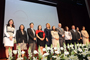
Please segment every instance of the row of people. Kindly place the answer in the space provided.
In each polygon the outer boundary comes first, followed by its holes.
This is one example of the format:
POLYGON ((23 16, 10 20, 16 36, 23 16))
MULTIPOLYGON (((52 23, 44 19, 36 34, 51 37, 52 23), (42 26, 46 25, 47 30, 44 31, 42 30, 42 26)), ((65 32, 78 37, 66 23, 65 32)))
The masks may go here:
MULTIPOLYGON (((33 50, 34 51, 36 47, 36 42, 39 47, 40 45, 40 48, 43 55, 43 49, 46 43, 48 47, 49 46, 50 46, 52 43, 53 47, 57 47, 57 43, 58 45, 59 43, 60 47, 63 47, 63 43, 67 42, 66 43, 66 46, 69 42, 69 44, 72 43, 73 43, 73 44, 81 41, 82 38, 84 44, 87 43, 89 43, 89 35, 85 29, 85 27, 83 27, 83 29, 80 34, 79 29, 78 27, 76 31, 75 28, 75 27, 76 26, 72 25, 72 30, 69 31, 69 29, 67 25, 64 32, 64 28, 63 30, 62 25, 61 23, 58 24, 58 28, 55 28, 55 26, 52 26, 52 30, 50 24, 48 23, 46 24, 46 28, 45 28, 43 32, 42 30, 42 26, 40 25, 38 25, 38 27, 36 31, 35 30, 34 28, 33 30, 34 24, 35 23, 30 23, 30 28, 27 29, 27 33, 26 34, 25 28, 23 24, 20 25, 19 30, 17 30, 16 32, 14 23, 12 19, 11 19, 7 22, 9 23, 5 26, 4 30, 4 34, 5 34, 3 41, 4 40, 3 42, 6 49, 5 48, 6 54, 7 59, 8 57, 8 52, 9 46, 12 51, 12 47, 14 46, 14 40, 16 36, 17 46, 20 46, 22 50, 28 49, 27 48, 26 44, 29 43, 30 48, 31 46, 31 51, 33 54, 33 50), (27 35, 28 34, 29 39, 27 42, 27 35)), ((22 56, 24 56, 23 54, 22 56)))

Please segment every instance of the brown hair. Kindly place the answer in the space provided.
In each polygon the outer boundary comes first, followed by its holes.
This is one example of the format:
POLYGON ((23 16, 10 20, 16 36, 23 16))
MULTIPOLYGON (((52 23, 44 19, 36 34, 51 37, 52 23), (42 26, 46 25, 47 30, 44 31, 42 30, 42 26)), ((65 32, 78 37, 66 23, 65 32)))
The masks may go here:
POLYGON ((50 26, 48 27, 51 28, 50 24, 48 23, 45 24, 50 26))

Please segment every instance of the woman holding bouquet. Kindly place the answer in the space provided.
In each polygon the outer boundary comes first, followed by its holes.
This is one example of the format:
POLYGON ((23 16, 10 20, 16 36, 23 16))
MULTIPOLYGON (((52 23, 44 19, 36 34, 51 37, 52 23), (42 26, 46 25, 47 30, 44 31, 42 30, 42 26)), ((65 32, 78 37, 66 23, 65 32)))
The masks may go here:
POLYGON ((41 53, 43 54, 43 48, 45 45, 45 33, 46 32, 42 31, 42 26, 40 24, 38 27, 38 30, 36 30, 37 42, 38 48, 40 46, 41 53))

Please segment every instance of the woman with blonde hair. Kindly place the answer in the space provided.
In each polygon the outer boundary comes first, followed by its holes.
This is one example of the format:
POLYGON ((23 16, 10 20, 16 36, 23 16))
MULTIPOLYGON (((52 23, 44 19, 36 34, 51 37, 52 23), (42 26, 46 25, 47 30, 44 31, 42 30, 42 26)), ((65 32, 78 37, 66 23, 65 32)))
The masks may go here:
POLYGON ((51 27, 49 23, 46 23, 46 28, 44 29, 45 35, 47 41, 46 42, 47 46, 50 47, 52 43, 52 42, 51 38, 52 40, 51 35, 51 27))

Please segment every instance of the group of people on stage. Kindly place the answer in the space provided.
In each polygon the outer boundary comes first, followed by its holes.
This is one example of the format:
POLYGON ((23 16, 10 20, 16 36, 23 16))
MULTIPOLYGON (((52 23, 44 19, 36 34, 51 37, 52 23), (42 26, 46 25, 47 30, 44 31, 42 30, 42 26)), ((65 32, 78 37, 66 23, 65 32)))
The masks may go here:
MULTIPOLYGON (((49 23, 46 23, 46 28, 45 28, 43 32, 42 30, 42 26, 40 25, 39 24, 37 30, 34 29, 34 23, 30 23, 29 26, 30 24, 30 28, 27 29, 27 33, 25 30, 25 28, 23 24, 22 23, 19 27, 19 30, 16 31, 15 27, 14 22, 11 18, 8 22, 9 23, 5 26, 4 31, 5 36, 4 37, 3 42, 6 49, 5 48, 7 60, 8 58, 8 50, 10 47, 11 51, 13 46, 14 46, 14 40, 16 37, 17 45, 18 46, 20 46, 21 50, 26 50, 27 48, 27 42, 31 48, 32 55, 36 47, 36 42, 38 47, 39 45, 40 47, 42 55, 43 53, 43 49, 46 43, 48 47, 50 47, 52 43, 53 47, 57 47, 57 45, 58 43, 60 47, 63 47, 63 43, 69 44, 73 43, 71 44, 78 43, 82 43, 87 44, 85 43, 89 44, 89 35, 87 31, 86 31, 84 26, 83 25, 82 30, 80 33, 78 26, 75 30, 75 26, 73 25, 72 24, 72 28, 70 31, 68 26, 65 27, 65 31, 62 27, 62 24, 60 23, 58 24, 58 28, 57 28, 54 26, 52 26, 52 29, 49 23), (27 39, 27 34, 29 38, 29 40, 27 40, 27 39)), ((24 56, 23 54, 22 56, 24 56)))

